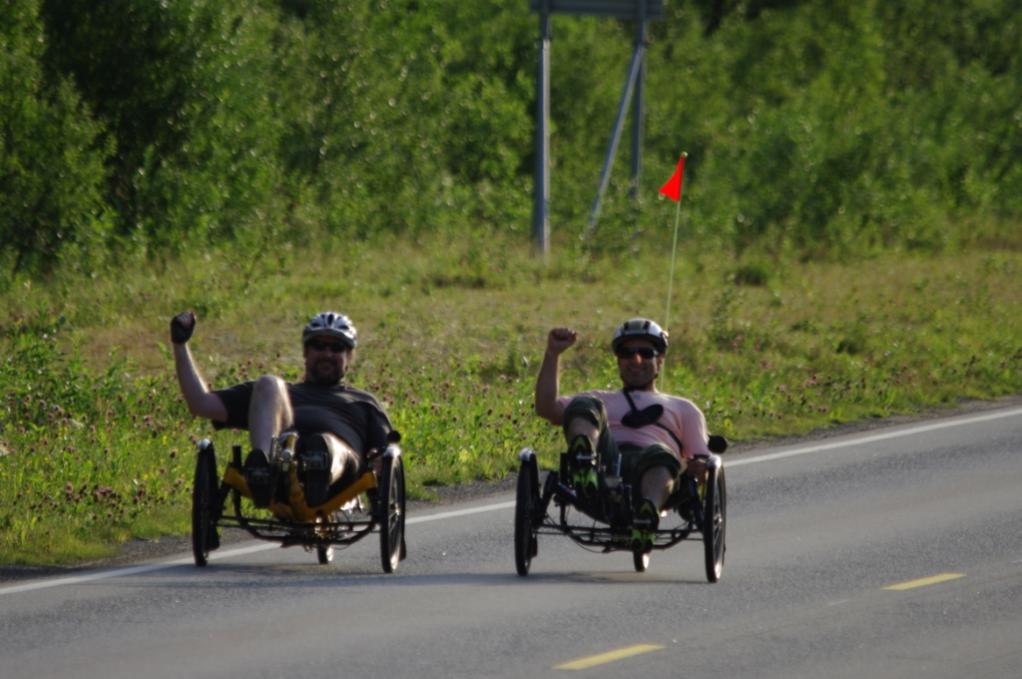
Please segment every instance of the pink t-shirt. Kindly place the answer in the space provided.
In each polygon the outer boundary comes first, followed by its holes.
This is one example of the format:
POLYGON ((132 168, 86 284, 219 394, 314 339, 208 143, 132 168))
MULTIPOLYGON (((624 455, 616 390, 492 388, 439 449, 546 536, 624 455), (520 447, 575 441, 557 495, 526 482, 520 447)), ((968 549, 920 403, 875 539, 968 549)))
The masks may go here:
MULTIPOLYGON (((669 433, 659 426, 652 424, 637 428, 631 428, 623 425, 620 419, 632 410, 623 391, 593 390, 577 394, 597 398, 604 403, 608 417, 608 425, 617 443, 628 443, 643 447, 660 442, 681 458, 689 459, 696 455, 709 455, 706 421, 702 411, 691 401, 684 398, 651 391, 633 391, 629 393, 639 411, 652 404, 660 404, 665 409, 659 423, 670 428, 682 443, 685 450, 678 452, 676 443, 669 433)), ((563 408, 571 401, 572 396, 561 396, 557 402, 563 408)))

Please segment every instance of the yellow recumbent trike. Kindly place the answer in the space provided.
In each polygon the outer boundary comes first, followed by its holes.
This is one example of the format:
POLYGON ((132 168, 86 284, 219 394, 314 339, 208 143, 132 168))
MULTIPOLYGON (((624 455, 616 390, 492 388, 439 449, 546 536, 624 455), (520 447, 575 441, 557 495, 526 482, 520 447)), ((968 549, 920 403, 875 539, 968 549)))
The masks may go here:
POLYGON ((219 527, 240 527, 258 539, 280 542, 283 547, 299 545, 310 551, 315 550, 320 564, 332 562, 334 547, 350 546, 379 529, 382 570, 390 574, 406 556, 404 533, 405 521, 405 478, 398 433, 393 431, 384 450, 371 450, 366 457, 366 470, 353 479, 342 479, 314 493, 309 480, 324 466, 314 451, 304 452, 298 432, 286 432, 277 438, 268 458, 272 492, 266 507, 271 516, 244 515, 242 499, 246 497, 254 510, 253 495, 243 470, 240 446, 235 445, 223 475, 219 478, 213 442, 205 438, 199 442, 194 478, 192 505, 192 542, 195 565, 206 566, 210 552, 220 547, 219 527), (226 511, 228 496, 234 513, 226 511))

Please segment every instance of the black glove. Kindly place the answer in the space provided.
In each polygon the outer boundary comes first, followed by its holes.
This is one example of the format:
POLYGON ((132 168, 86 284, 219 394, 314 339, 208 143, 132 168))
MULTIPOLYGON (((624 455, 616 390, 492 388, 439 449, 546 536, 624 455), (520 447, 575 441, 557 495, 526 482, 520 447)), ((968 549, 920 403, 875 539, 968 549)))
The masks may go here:
POLYGON ((178 344, 185 344, 191 337, 195 327, 195 318, 194 314, 189 312, 186 317, 189 322, 185 323, 180 318, 185 314, 180 314, 173 317, 170 323, 171 337, 173 343, 178 344))

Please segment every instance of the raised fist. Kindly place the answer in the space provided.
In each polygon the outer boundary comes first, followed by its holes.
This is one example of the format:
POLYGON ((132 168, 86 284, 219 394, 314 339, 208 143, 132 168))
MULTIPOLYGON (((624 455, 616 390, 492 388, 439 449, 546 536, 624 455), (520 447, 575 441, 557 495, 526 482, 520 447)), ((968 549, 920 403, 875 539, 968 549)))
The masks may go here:
POLYGON ((558 355, 574 344, 577 339, 577 332, 568 328, 559 327, 551 330, 548 336, 547 350, 553 354, 558 355))
POLYGON ((173 343, 178 344, 184 344, 191 338, 196 324, 196 318, 194 313, 190 311, 186 311, 180 313, 172 318, 170 323, 171 337, 173 343))

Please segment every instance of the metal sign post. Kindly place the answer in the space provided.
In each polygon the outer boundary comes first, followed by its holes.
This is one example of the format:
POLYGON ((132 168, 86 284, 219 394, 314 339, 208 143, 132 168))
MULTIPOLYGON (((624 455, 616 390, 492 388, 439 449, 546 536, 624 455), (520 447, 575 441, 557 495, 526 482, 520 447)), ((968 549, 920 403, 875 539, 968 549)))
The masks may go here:
POLYGON ((536 147, 533 225, 534 242, 538 250, 545 255, 549 252, 550 227, 549 222, 549 196, 550 188, 549 165, 549 105, 550 91, 549 80, 550 58, 550 10, 551 0, 541 0, 540 22, 539 58, 537 82, 536 127, 536 147))
POLYGON ((644 110, 643 100, 645 65, 645 49, 647 41, 647 20, 663 17, 666 0, 530 0, 530 9, 540 14, 539 60, 537 82, 536 162, 534 195, 533 232, 536 246, 545 255, 549 250, 549 113, 550 19, 552 14, 585 15, 636 20, 635 47, 604 162, 597 193, 594 199, 585 233, 586 238, 593 232, 599 217, 602 199, 607 187, 628 106, 633 100, 632 169, 631 192, 633 199, 638 199, 644 110))

